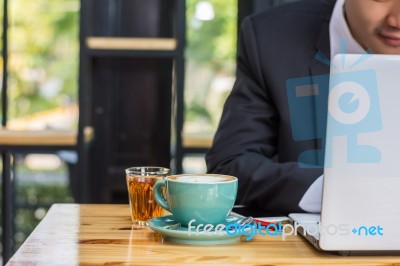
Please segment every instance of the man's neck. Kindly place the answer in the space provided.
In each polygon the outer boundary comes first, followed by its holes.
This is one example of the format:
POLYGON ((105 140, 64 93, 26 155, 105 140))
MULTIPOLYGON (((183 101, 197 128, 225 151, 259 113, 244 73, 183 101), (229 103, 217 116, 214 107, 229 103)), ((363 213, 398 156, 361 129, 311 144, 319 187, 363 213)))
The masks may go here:
POLYGON ((335 54, 342 53, 348 53, 361 54, 365 53, 365 50, 353 36, 348 25, 349 25, 346 20, 345 15, 343 11, 344 6, 344 0, 338 0, 335 5, 329 27, 330 39, 331 55, 330 53, 332 59, 335 54))

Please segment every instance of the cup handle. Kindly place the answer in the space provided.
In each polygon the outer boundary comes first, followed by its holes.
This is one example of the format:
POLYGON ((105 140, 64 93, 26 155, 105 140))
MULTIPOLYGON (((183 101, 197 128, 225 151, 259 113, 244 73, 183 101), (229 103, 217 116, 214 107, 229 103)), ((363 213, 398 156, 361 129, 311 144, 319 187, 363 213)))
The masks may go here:
POLYGON ((159 205, 164 209, 170 212, 172 212, 171 211, 168 205, 167 201, 164 197, 162 192, 162 188, 166 186, 165 183, 167 181, 163 180, 158 180, 160 181, 157 181, 153 188, 153 192, 155 200, 157 203, 159 205))

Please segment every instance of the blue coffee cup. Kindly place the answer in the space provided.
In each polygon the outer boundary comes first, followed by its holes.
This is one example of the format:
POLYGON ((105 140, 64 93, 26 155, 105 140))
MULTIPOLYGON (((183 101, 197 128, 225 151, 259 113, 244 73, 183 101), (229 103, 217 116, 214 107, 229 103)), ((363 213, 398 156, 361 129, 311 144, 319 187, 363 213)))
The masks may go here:
POLYGON ((223 222, 229 214, 235 202, 237 193, 238 181, 236 177, 227 175, 205 174, 186 174, 182 175, 172 175, 163 180, 159 180, 154 186, 153 190, 155 201, 163 208, 172 213, 175 219, 183 226, 187 227, 189 223, 194 226, 201 224, 205 225, 208 224, 216 225, 223 222))

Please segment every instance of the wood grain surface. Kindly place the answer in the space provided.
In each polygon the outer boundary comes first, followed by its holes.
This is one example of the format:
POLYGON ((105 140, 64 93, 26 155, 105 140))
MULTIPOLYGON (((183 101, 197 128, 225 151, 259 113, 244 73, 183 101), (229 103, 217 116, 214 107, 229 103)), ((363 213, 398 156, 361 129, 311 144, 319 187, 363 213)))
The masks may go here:
POLYGON ((132 226, 128 205, 89 205, 67 204, 54 204, 45 217, 26 241, 10 260, 7 265, 142 265, 364 265, 400 265, 400 257, 392 256, 360 256, 346 257, 317 251, 299 236, 291 236, 283 242, 280 237, 264 236, 256 236, 252 241, 246 241, 243 236, 241 241, 232 244, 208 246, 186 245, 170 243, 163 240, 162 236, 148 228, 132 226))

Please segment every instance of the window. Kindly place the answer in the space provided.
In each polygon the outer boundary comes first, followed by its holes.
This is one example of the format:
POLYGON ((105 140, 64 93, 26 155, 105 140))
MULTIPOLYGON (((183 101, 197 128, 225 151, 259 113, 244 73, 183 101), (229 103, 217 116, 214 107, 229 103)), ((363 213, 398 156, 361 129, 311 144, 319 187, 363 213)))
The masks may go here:
MULTIPOLYGON (((5 2, 8 6, 7 45, 8 64, 6 70, 6 86, 7 95, 6 104, 2 106, 1 117, 7 121, 6 129, 19 131, 59 129, 76 131, 78 116, 77 98, 78 92, 78 81, 79 37, 78 33, 80 0, 55 0, 51 1, 43 0, 16 0, 10 1, 4 0, 1 9, 1 18, 4 14, 3 9, 5 2)), ((11 217, 13 223, 1 228, 1 233, 10 236, 11 241, 2 247, 2 255, 7 259, 21 244, 44 215, 51 204, 57 202, 69 202, 73 201, 68 185, 69 164, 60 158, 66 158, 65 153, 55 154, 48 150, 45 154, 31 154, 32 150, 15 150, 2 147, 2 161, 7 163, 1 166, 3 178, 5 173, 12 177, 4 179, 12 185, 7 184, 6 189, 11 192, 7 197, 7 208, 12 208, 1 214, 11 217)), ((3 23, 0 32, 6 32, 3 23)))
MULTIPOLYGON (((235 78, 237 34, 237 0, 188 0, 186 13, 187 23, 187 41, 185 55, 185 112, 183 135, 183 147, 188 149, 195 148, 207 149, 210 145, 220 119, 222 108, 227 96, 232 88, 235 78)), ((189 151, 183 162, 183 172, 206 172, 204 160, 200 160, 189 151)))
POLYGON ((70 129, 77 128, 78 59, 79 55, 78 26, 79 0, 59 0, 55 1, 39 0, 32 1, 28 0, 9 1, 9 31, 8 48, 9 52, 8 69, 8 118, 7 128, 17 130, 70 129))

